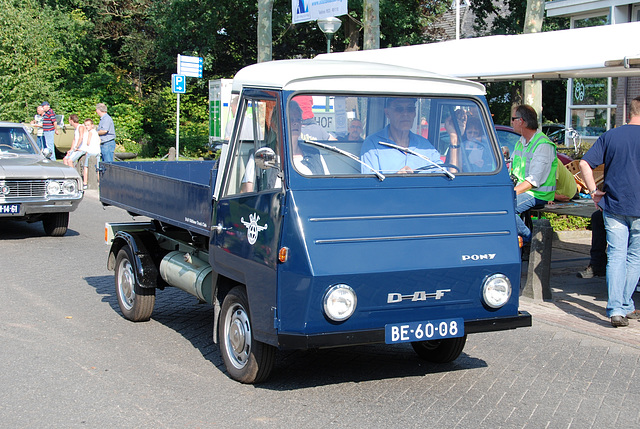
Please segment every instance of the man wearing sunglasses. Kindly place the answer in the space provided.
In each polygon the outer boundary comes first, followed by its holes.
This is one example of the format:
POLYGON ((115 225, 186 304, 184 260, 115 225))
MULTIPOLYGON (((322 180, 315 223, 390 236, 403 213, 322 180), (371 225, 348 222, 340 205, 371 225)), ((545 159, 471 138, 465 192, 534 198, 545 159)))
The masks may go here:
MULTIPOLYGON (((411 131, 415 121, 417 100, 413 98, 387 98, 384 111, 389 123, 386 127, 368 137, 362 145, 361 154, 361 159, 364 163, 385 174, 402 173, 411 173, 415 170, 425 166, 425 160, 416 155, 380 144, 380 142, 389 143, 406 148, 425 156, 435 163, 441 163, 440 154, 427 139, 411 131)), ((362 170, 365 174, 370 172, 369 168, 363 165, 362 170)))
POLYGON ((515 187, 516 199, 516 215, 518 235, 522 237, 524 243, 529 243, 531 239, 531 232, 519 215, 530 209, 541 208, 554 199, 556 187, 556 175, 557 165, 556 146, 545 134, 538 130, 538 123, 537 114, 534 108, 528 105, 520 105, 515 109, 511 119, 511 124, 515 132, 521 135, 520 140, 515 144, 511 173, 517 180, 515 187))

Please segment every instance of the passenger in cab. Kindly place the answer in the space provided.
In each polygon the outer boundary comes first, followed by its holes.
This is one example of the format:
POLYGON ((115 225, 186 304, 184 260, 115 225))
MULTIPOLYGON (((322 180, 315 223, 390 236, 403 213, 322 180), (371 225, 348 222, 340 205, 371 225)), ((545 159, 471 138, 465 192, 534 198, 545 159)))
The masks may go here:
MULTIPOLYGON (((386 98, 384 113, 390 122, 385 128, 367 137, 362 146, 361 153, 361 160, 366 164, 383 173, 411 173, 420 168, 425 166, 429 163, 416 155, 404 152, 392 147, 384 146, 379 142, 386 142, 410 149, 428 158, 435 163, 441 163, 440 154, 427 139, 411 131, 415 121, 416 113, 416 98, 386 98)), ((363 174, 372 173, 364 164, 361 169, 363 174)))
POLYGON ((304 175, 325 175, 330 174, 324 159, 317 149, 308 145, 301 146, 299 141, 302 133, 303 111, 296 101, 291 101, 289 107, 291 138, 291 145, 293 164, 297 171, 304 175))
POLYGON ((495 170, 495 161, 486 134, 483 129, 481 121, 478 118, 472 117, 467 120, 465 135, 465 139, 462 145, 463 152, 461 157, 463 162, 463 170, 471 172, 487 172, 495 170))
POLYGON ((347 139, 349 141, 363 141, 362 135, 363 131, 363 125, 361 120, 357 118, 353 118, 349 123, 347 139))
MULTIPOLYGON (((299 142, 302 124, 302 110, 296 101, 289 102, 289 116, 291 135, 291 144, 292 158, 295 169, 303 175, 328 175, 329 171, 323 157, 318 150, 308 145, 301 146, 299 142)), ((247 162, 241 186, 241 193, 251 192, 255 192, 254 178, 256 177, 254 156, 252 154, 247 162)), ((277 188, 281 188, 281 182, 273 169, 267 180, 269 183, 268 189, 277 188)), ((279 127, 271 126, 272 130, 277 130, 279 127)))

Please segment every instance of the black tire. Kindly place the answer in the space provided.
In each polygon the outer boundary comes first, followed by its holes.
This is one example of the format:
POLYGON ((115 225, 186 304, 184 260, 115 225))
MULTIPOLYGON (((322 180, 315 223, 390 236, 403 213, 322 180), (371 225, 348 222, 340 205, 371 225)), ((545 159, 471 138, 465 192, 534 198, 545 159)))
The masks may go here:
POLYGON ((246 290, 242 287, 235 287, 226 296, 221 308, 218 328, 220 352, 228 373, 231 378, 240 382, 250 384, 259 383, 267 379, 274 367, 276 350, 273 346, 254 340, 246 290))
POLYGON ((148 321, 152 314, 155 302, 155 288, 143 288, 139 286, 135 280, 135 276, 132 253, 129 246, 124 246, 117 254, 115 269, 115 285, 118 302, 121 312, 125 318, 134 322, 148 321))
POLYGON ((64 212, 60 213, 55 213, 47 214, 43 216, 42 221, 43 227, 46 235, 56 237, 63 236, 67 233, 69 218, 69 212, 64 212))
POLYGON ((433 363, 446 363, 451 362, 458 358, 465 346, 467 335, 461 337, 427 341, 413 342, 411 344, 414 350, 420 358, 433 363))

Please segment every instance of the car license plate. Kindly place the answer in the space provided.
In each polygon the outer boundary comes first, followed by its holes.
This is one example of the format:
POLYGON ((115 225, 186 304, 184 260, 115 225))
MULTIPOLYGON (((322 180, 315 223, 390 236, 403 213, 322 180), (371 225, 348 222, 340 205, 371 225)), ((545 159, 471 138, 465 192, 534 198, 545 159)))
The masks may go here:
POLYGON ((385 342, 388 344, 407 342, 424 341, 447 338, 461 337, 464 336, 464 319, 459 318, 453 319, 445 319, 422 322, 411 322, 399 324, 389 324, 385 325, 385 342))
POLYGON ((20 214, 20 204, 0 204, 0 215, 16 215, 20 214))

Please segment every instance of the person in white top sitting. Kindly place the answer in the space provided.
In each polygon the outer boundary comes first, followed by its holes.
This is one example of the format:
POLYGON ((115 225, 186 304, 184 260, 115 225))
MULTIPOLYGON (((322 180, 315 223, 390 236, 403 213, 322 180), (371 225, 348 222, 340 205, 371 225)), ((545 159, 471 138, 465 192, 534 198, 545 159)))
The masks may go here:
MULTIPOLYGON (((85 130, 80 141, 81 142, 79 148, 76 145, 75 139, 72 149, 65 159, 65 164, 73 166, 73 164, 85 154, 83 173, 83 189, 88 189, 88 166, 90 157, 97 157, 100 153, 100 138, 94 127, 94 122, 90 119, 85 119, 83 127, 85 130), (68 158, 69 163, 66 162, 68 158)), ((72 117, 75 116, 77 121, 77 115, 70 115, 70 123, 72 117)))
MULTIPOLYGON (((83 141, 86 129, 84 125, 79 122, 78 114, 71 114, 69 117, 69 121, 70 125, 74 127, 74 138, 70 150, 68 151, 63 159, 63 164, 73 167, 74 160, 71 159, 71 156, 76 152, 78 152, 81 145, 83 141)), ((77 160, 83 153, 74 159, 77 160)))

